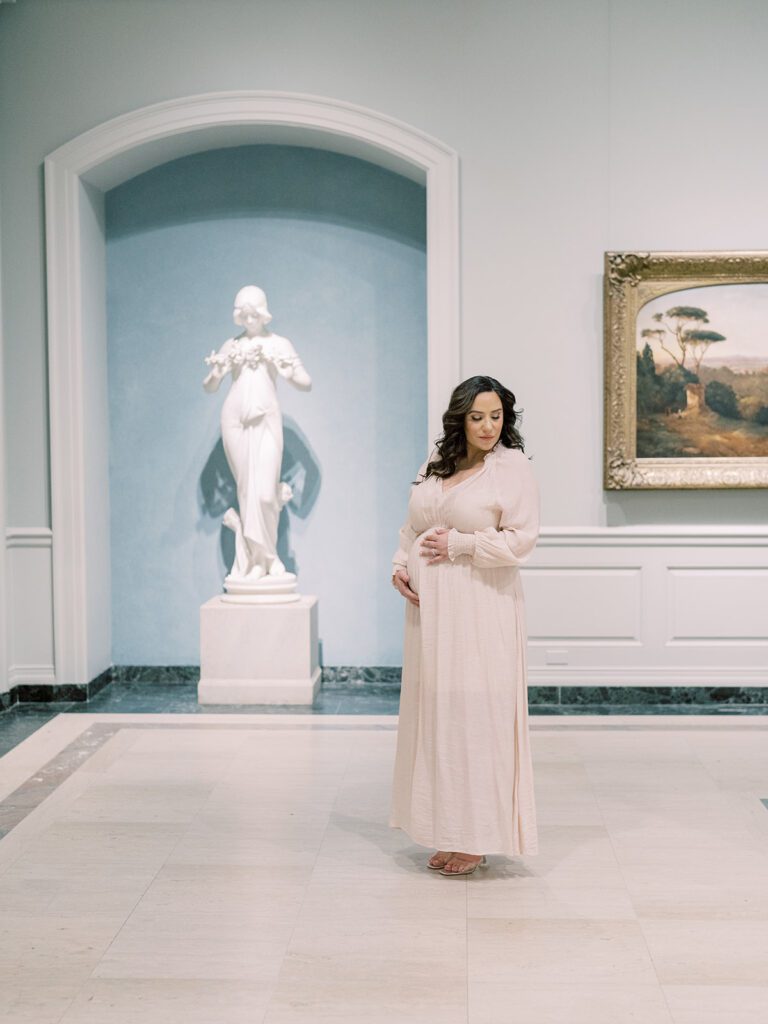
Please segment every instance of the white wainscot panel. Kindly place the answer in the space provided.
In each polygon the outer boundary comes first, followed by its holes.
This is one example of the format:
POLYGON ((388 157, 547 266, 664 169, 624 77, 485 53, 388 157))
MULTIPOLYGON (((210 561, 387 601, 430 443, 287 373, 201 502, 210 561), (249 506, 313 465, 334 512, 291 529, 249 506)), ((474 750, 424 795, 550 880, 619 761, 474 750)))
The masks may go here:
POLYGON ((544 529, 536 551, 522 571, 528 617, 530 682, 535 685, 639 686, 768 686, 768 531, 767 527, 652 526, 606 528, 552 527, 544 529))
POLYGON ((543 642, 551 643, 572 642, 639 643, 642 599, 640 566, 603 568, 561 566, 557 567, 532 567, 524 571, 524 583, 527 605, 529 638, 532 643, 543 642))
POLYGON ((8 650, 9 660, 8 687, 21 683, 54 683, 54 661, 52 599, 52 535, 49 528, 8 528, 6 532, 7 566, 8 650))
POLYGON ((752 566, 685 568, 669 567, 669 642, 692 642, 714 644, 752 643, 768 644, 768 565, 752 566))

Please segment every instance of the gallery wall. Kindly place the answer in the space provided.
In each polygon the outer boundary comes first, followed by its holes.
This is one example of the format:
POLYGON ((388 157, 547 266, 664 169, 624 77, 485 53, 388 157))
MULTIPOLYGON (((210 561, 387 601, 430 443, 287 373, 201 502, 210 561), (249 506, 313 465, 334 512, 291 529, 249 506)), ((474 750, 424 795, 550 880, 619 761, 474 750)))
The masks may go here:
POLYGON ((218 592, 233 555, 233 534, 221 525, 222 513, 237 500, 220 439, 220 414, 229 381, 214 396, 203 391, 204 357, 239 330, 232 323, 233 296, 243 284, 256 283, 265 289, 273 318, 270 329, 291 339, 314 383, 308 395, 279 381, 285 444, 283 475, 296 492, 280 519, 279 551, 288 568, 299 574, 300 591, 320 597, 320 633, 326 665, 398 664, 402 610, 388 580, 410 481, 424 457, 426 431, 425 192, 422 186, 364 161, 314 149, 264 145, 210 151, 164 164, 108 192, 106 204, 112 599, 112 659, 117 665, 193 665, 199 662, 199 607, 218 592))
MULTIPOLYGON (((228 89, 283 90, 341 99, 379 111, 432 134, 457 151, 460 161, 462 375, 489 372, 510 384, 525 409, 524 430, 542 486, 544 524, 550 529, 619 527, 760 526, 768 519, 764 491, 605 493, 602 489, 602 254, 605 249, 764 249, 768 218, 764 196, 768 143, 760 129, 767 86, 768 6, 761 0, 581 0, 474 0, 387 0, 293 0, 283 3, 242 0, 108 3, 103 0, 24 0, 0 7, 0 193, 7 524, 13 576, 42 596, 41 617, 51 588, 44 553, 50 537, 44 271, 42 161, 57 146, 112 117, 168 98, 228 89)), ((41 625, 35 619, 24 640, 24 662, 45 664, 41 625)))

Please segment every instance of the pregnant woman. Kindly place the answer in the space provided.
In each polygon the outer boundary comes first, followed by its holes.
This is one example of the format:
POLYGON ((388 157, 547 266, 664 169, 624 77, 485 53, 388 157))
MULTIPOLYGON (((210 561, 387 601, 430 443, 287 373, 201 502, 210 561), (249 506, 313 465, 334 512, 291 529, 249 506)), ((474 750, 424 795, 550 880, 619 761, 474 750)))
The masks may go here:
POLYGON ((524 601, 518 566, 532 553, 539 531, 539 492, 516 425, 515 396, 494 378, 476 375, 455 388, 443 418, 443 434, 411 489, 407 521, 400 533, 400 546, 393 559, 393 584, 407 601, 400 710, 389 825, 403 829, 416 843, 437 848, 427 865, 450 877, 472 874, 487 854, 520 855, 538 852, 532 765, 528 730, 524 601))

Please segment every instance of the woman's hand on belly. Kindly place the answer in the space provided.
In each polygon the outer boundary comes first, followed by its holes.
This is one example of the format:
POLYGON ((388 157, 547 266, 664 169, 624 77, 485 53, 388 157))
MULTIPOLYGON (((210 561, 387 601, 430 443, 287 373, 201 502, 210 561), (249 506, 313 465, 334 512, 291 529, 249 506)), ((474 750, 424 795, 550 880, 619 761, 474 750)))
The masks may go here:
POLYGON ((438 564, 448 560, 448 536, 449 530, 446 528, 437 528, 424 535, 421 540, 421 551, 422 557, 426 558, 428 565, 438 564))
POLYGON ((393 584, 400 594, 416 607, 420 606, 418 594, 411 589, 409 585, 410 579, 408 572, 404 569, 398 569, 393 577, 393 584))

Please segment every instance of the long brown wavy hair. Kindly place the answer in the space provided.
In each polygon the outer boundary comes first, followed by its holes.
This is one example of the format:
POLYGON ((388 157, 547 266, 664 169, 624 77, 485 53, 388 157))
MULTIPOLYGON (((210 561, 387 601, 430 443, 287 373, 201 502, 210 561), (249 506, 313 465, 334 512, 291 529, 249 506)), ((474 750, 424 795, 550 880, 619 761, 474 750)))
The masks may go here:
POLYGON ((455 474, 459 461, 467 455, 467 445, 465 429, 465 417, 471 410, 477 396, 482 393, 493 392, 498 396, 502 406, 502 428, 498 444, 524 451, 523 438, 515 426, 522 410, 515 410, 515 395, 494 378, 487 376, 474 376, 459 384, 452 393, 448 407, 442 417, 443 434, 436 442, 437 456, 427 464, 423 479, 433 476, 447 478, 455 474))

